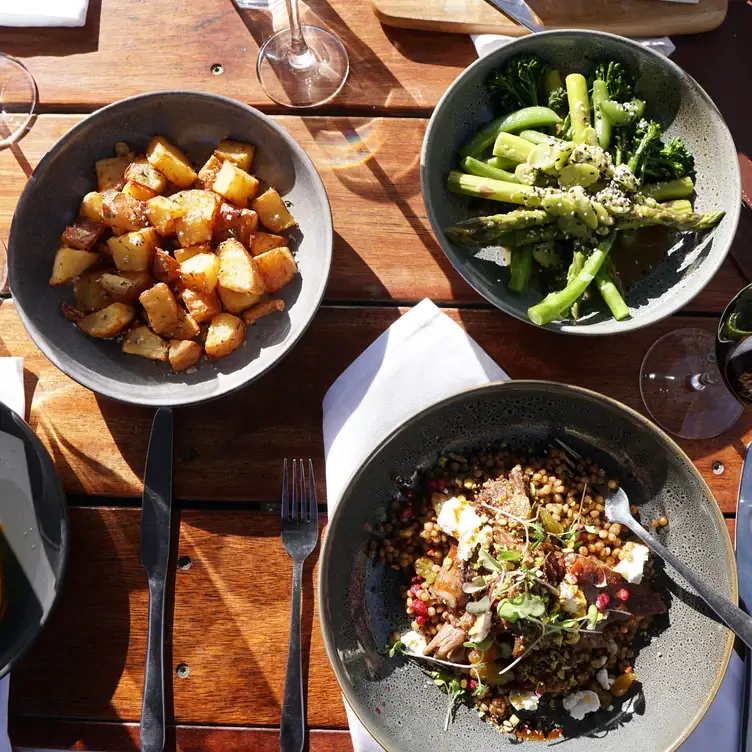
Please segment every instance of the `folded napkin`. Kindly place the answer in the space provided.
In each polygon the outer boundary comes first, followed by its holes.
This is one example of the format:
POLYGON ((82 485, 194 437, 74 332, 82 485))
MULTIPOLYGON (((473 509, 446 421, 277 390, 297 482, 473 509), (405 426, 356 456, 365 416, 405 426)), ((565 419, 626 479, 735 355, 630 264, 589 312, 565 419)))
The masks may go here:
POLYGON ((25 27, 79 27, 85 25, 89 0, 0 0, 0 26, 25 27))
MULTIPOLYGON (((460 326, 443 313, 430 300, 424 300, 399 319, 358 357, 328 390, 323 403, 323 427, 326 463, 327 498, 330 511, 334 509, 350 477, 376 446, 404 421, 432 404, 465 389, 495 381, 508 380, 508 376, 460 326)), ((740 715, 744 665, 735 653, 718 695, 702 722, 681 748, 682 752, 706 752, 712 748, 721 752, 732 752, 738 748, 738 720, 740 715)), ((355 752, 378 752, 382 750, 345 702, 355 752)))

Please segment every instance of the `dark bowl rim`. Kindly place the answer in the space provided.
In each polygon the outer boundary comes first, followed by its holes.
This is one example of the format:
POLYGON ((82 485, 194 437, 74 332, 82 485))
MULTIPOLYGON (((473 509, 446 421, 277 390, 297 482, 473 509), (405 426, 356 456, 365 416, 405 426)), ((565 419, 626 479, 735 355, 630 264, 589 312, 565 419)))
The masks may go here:
MULTIPOLYGON (((48 463, 53 471, 60 503, 62 530, 62 536, 58 582, 60 586, 56 590, 51 604, 34 629, 17 647, 14 654, 0 670, 0 680, 9 674, 34 645, 57 607, 65 580, 69 558, 69 519, 66 495, 60 478, 50 455, 39 438, 28 423, 10 407, 0 402, 0 411, 6 411, 21 433, 23 433, 34 446, 40 458, 48 463)), ((10 601, 7 608, 12 608, 10 601)))
MULTIPOLYGON (((97 109, 67 131, 44 155, 27 181, 16 207, 11 225, 8 244, 8 277, 13 302, 23 325, 33 342, 53 364, 70 378, 89 390, 118 402, 147 407, 179 407, 207 403, 241 390, 271 371, 286 357, 307 331, 321 306, 329 280, 332 265, 334 228, 330 201, 322 179, 311 158, 299 143, 270 116, 251 106, 226 96, 191 90, 162 90, 132 96, 97 109), (166 98, 183 97, 201 99, 210 102, 218 101, 244 111, 251 117, 259 119, 274 130, 303 163, 309 167, 322 193, 327 209, 321 219, 324 229, 322 246, 325 252, 325 258, 320 266, 325 272, 314 298, 314 305, 308 319, 297 334, 286 341, 283 350, 267 368, 233 386, 220 386, 215 394, 203 397, 180 397, 163 400, 137 398, 139 390, 125 391, 121 386, 114 388, 95 386, 86 378, 73 376, 66 367, 66 358, 71 356, 58 357, 48 345, 47 341, 24 310, 13 290, 23 287, 15 277, 15 266, 12 260, 19 251, 15 251, 14 237, 20 234, 19 214, 26 202, 35 180, 46 168, 47 164, 63 147, 72 134, 91 125, 90 121, 104 112, 129 107, 131 103, 166 98)), ((185 393, 190 393, 191 385, 181 384, 185 393)), ((252 365, 252 360, 245 367, 252 365)))
MULTIPOLYGON (((434 109, 425 132, 420 159, 421 194, 431 228, 444 254, 466 283, 486 300, 500 310, 529 325, 566 335, 594 336, 609 336, 638 330, 670 317, 697 297, 715 276, 728 254, 737 231, 741 210, 741 173, 737 159, 730 165, 728 182, 733 181, 733 188, 739 199, 733 206, 726 209, 726 215, 722 221, 732 223, 726 248, 716 253, 712 267, 668 307, 665 313, 640 316, 621 322, 612 322, 612 331, 593 331, 586 321, 577 325, 551 323, 541 327, 531 322, 527 316, 510 306, 498 304, 476 286, 447 248, 452 244, 447 241, 428 196, 428 172, 427 156, 429 140, 436 135, 438 115, 453 92, 462 86, 466 77, 474 68, 495 57, 507 57, 517 46, 524 45, 532 35, 525 35, 515 39, 479 58, 461 72, 444 93, 434 109)), ((569 29, 560 29, 535 33, 535 38, 547 39, 559 37, 594 37, 623 43, 645 56, 674 71, 679 77, 688 79, 697 88, 708 110, 714 111, 733 144, 734 139, 722 114, 715 103, 702 86, 681 67, 664 55, 631 39, 616 34, 593 30, 569 29)))
MULTIPOLYGON (((322 636, 329 661, 345 700, 365 729, 387 752, 409 752, 402 749, 390 746, 390 742, 366 722, 357 708, 358 700, 351 694, 335 644, 328 606, 324 596, 328 574, 333 531, 343 508, 342 503, 368 469, 377 454, 407 428, 432 413, 440 411, 447 405, 462 401, 467 397, 486 391, 492 392, 513 388, 532 388, 574 394, 605 403, 625 413, 662 441, 667 442, 701 483, 712 502, 710 506, 720 527, 725 533, 722 539, 732 586, 731 602, 738 603, 738 580, 735 555, 723 514, 711 489, 689 456, 667 433, 636 410, 611 397, 583 387, 545 380, 524 379, 492 382, 463 390, 437 401, 404 421, 392 431, 375 447, 353 472, 345 485, 335 509, 329 515, 318 561, 317 602, 322 636)), ((716 674, 714 685, 703 705, 679 738, 662 752, 675 752, 696 728, 715 698, 726 673, 734 644, 734 633, 728 630, 724 655, 716 674)))

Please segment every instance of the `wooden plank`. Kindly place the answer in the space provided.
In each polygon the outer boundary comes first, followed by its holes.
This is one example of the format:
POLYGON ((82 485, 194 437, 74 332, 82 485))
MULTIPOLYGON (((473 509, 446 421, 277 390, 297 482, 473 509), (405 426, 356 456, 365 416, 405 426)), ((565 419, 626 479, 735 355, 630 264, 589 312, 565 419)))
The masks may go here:
MULTIPOLYGON (((86 27, 73 30, 0 28, 0 49, 23 59, 38 82, 41 110, 51 107, 89 110, 125 97, 165 88, 198 90, 229 96, 269 110, 275 106, 259 86, 255 70, 258 48, 273 32, 288 25, 284 3, 258 1, 257 7, 272 7, 273 11, 238 11, 231 0, 207 0, 201 3, 183 0, 164 3, 157 0, 90 0, 86 27), (212 66, 221 65, 222 74, 212 75, 212 66)), ((445 89, 474 56, 468 37, 443 37, 382 28, 365 2, 311 0, 301 4, 303 22, 323 26, 338 35, 347 48, 352 68, 347 84, 329 108, 367 111, 380 110, 429 112, 445 89)))
MULTIPOLYGON (((286 656, 291 586, 291 563, 281 544, 278 516, 244 511, 182 511, 179 523, 179 541, 174 547, 172 560, 188 555, 193 565, 174 574, 174 604, 167 607, 166 656, 169 717, 173 722, 253 726, 279 726, 286 656), (189 666, 189 676, 179 679, 174 672, 179 663, 189 666)), ((140 510, 129 508, 106 509, 72 508, 70 559, 65 592, 39 642, 13 673, 10 713, 15 717, 44 716, 103 720, 137 720, 140 716, 146 636, 147 582, 138 557, 140 510)), ((346 726, 344 707, 324 650, 315 603, 318 550, 306 563, 303 589, 302 636, 309 725, 316 727, 346 726)))
MULTIPOLYGON (((333 211, 335 232, 334 263, 326 297, 330 302, 349 301, 378 302, 388 300, 408 302, 428 297, 438 302, 460 304, 481 302, 482 298, 469 287, 452 266, 433 237, 421 196, 419 173, 419 155, 426 124, 424 119, 297 117, 276 118, 309 152, 324 180, 333 211)), ((19 144, 0 153, 0 240, 7 239, 16 203, 31 171, 51 146, 75 124, 82 116, 41 116, 28 136, 19 144)), ((735 291, 745 284, 734 263, 728 260, 705 290, 689 305, 692 311, 720 312, 735 291)), ((744 215, 738 242, 743 245, 752 235, 752 216, 744 215)))
MULTIPOLYGON (((279 498, 281 465, 283 457, 313 457, 321 501, 325 498, 320 406, 325 392, 346 367, 405 310, 396 308, 322 307, 306 336, 278 368, 245 390, 217 402, 176 412, 176 464, 175 493, 178 498, 265 501, 279 498)), ((25 356, 27 404, 31 406, 30 422, 50 451, 69 492, 103 495, 139 495, 152 412, 98 398, 63 375, 31 344, 10 300, 0 302, 0 355, 25 356)), ((715 318, 673 317, 649 328, 624 335, 598 339, 568 337, 565 344, 560 335, 535 328, 496 311, 447 309, 447 314, 462 326, 512 377, 563 381, 600 391, 644 412, 638 386, 639 365, 647 349, 662 335, 679 327, 697 326, 714 332, 715 318)), ((734 511, 744 444, 752 438, 752 415, 747 411, 733 429, 713 440, 680 442, 708 481, 724 511, 734 511), (711 468, 716 459, 726 465, 723 474, 715 475, 711 468)))
MULTIPOLYGON (((617 4, 609 0, 573 0, 563 3, 558 0, 529 0, 529 4, 547 30, 562 28, 577 28, 594 29, 631 37, 694 34, 710 31, 721 25, 726 17, 729 0, 702 0, 698 5, 670 6, 651 0, 624 0, 617 4)), ((382 23, 402 28, 470 34, 483 33, 519 36, 529 33, 526 29, 505 16, 484 0, 373 0, 374 12, 382 23)))

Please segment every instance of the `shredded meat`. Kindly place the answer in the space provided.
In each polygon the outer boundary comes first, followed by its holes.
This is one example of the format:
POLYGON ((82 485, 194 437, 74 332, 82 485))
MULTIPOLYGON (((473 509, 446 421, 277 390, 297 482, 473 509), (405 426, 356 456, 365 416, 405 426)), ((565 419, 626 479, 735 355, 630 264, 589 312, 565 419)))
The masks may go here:
POLYGON ((469 597, 463 592, 462 587, 464 580, 463 571, 463 567, 458 560, 456 546, 452 546, 448 555, 452 562, 449 568, 442 566, 431 588, 432 594, 443 601, 452 609, 464 606, 469 597))
POLYGON ((466 632, 447 623, 446 622, 439 632, 434 637, 428 645, 425 653, 429 655, 435 651, 435 656, 440 659, 449 659, 454 652, 463 645, 467 638, 466 632))
POLYGON ((503 478, 488 482, 476 496, 476 500, 489 506, 495 506, 520 519, 529 519, 531 512, 531 507, 521 466, 517 465, 510 471, 508 480, 503 478))

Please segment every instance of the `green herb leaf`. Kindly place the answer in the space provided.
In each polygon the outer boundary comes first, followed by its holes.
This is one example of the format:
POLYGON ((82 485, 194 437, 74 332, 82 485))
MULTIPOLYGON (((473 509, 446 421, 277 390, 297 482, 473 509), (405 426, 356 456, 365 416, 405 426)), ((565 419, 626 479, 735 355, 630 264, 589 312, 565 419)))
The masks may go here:
POLYGON ((386 645, 385 650, 388 656, 391 658, 395 657, 396 654, 401 654, 405 652, 405 646, 400 639, 394 642, 394 643, 386 645))
POLYGON ((473 696, 479 696, 484 693, 487 688, 480 680, 477 680, 477 684, 476 688, 473 692, 473 696))
POLYGON ((493 637, 489 635, 483 640, 479 642, 475 642, 469 641, 463 643, 463 646, 469 649, 474 649, 483 652, 487 651, 493 643, 493 637))
POLYGON ((587 628, 589 630, 595 630, 597 624, 605 618, 603 614, 599 611, 595 604, 591 604, 587 612, 587 617, 588 621, 587 628))
POLYGON ((544 615, 546 611, 546 602, 539 596, 529 593, 524 593, 512 599, 504 599, 499 605, 497 610, 499 617, 516 624, 518 619, 531 617, 536 618, 544 615))
POLYGON ((529 525, 530 531, 531 549, 535 549, 545 540, 546 532, 543 526, 540 522, 535 522, 529 525))
POLYGON ((522 556, 520 552, 512 550, 504 550, 498 551, 497 549, 496 554, 496 559, 500 561, 517 561, 521 560, 522 556))
POLYGON ((503 567, 486 549, 480 548, 478 556, 478 563, 485 569, 494 573, 499 573, 503 571, 503 567))
POLYGON ((471 614, 476 615, 482 614, 488 612, 490 608, 490 600, 487 595, 477 601, 472 601, 466 605, 466 611, 471 614))

